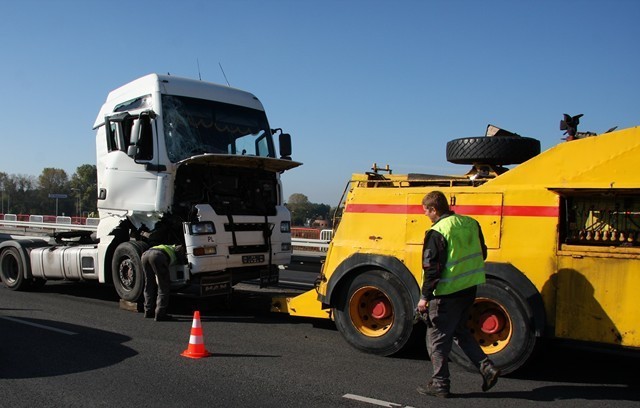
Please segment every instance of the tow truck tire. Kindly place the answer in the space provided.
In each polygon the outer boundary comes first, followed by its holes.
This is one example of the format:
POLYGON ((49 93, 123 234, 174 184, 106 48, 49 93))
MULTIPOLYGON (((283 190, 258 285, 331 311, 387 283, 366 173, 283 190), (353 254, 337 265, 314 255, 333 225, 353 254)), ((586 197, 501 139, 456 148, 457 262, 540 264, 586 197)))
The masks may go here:
POLYGON ((141 259, 142 254, 148 247, 147 243, 135 241, 121 242, 114 252, 112 263, 112 277, 114 286, 120 298, 126 301, 135 302, 141 299, 144 287, 144 274, 141 259))
POLYGON ((398 277, 388 271, 378 270, 371 270, 358 275, 349 283, 340 288, 340 306, 334 309, 335 322, 338 329, 347 342, 356 349, 369 353, 384 356, 392 355, 400 351, 409 341, 413 328, 413 305, 408 291, 398 277))
POLYGON ((476 164, 499 165, 519 164, 539 154, 540 152, 540 142, 536 139, 526 137, 514 136, 500 136, 486 137, 472 137, 455 139, 448 142, 446 148, 446 157, 448 162, 459 164, 476 164))
MULTIPOLYGON (((492 279, 488 279, 486 283, 478 287, 476 299, 472 307, 467 325, 485 353, 501 370, 502 374, 508 374, 515 371, 524 366, 534 351, 537 339, 532 323, 529 307, 523 299, 508 283, 492 279)), ((450 359, 470 371, 477 372, 477 368, 469 360, 459 346, 454 343, 450 359)))
POLYGON ((25 266, 21 257, 18 249, 13 247, 7 247, 0 255, 0 278, 6 287, 11 290, 20 291, 28 289, 29 285, 29 281, 25 277, 25 266))

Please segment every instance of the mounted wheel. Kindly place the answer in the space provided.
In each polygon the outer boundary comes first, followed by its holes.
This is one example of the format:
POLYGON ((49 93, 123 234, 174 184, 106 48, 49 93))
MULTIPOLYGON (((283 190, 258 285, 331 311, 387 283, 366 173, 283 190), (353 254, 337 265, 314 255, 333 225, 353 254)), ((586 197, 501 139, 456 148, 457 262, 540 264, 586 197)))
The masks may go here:
POLYGON ((0 255, 0 278, 6 287, 11 290, 19 291, 26 290, 29 286, 29 280, 25 278, 25 267, 19 249, 12 247, 7 247, 0 255))
MULTIPOLYGON (((532 323, 530 308, 517 292, 505 282, 489 279, 485 284, 479 286, 474 304, 472 307, 467 325, 485 353, 501 370, 504 375, 523 367, 535 349, 537 339, 532 323)), ((472 371, 478 371, 455 342, 450 357, 455 362, 472 371)))
POLYGON ((394 274, 381 270, 371 270, 357 276, 349 283, 342 287, 339 293, 340 307, 334 309, 335 322, 338 329, 347 342, 356 349, 369 353, 386 356, 399 352, 407 343, 411 336, 413 328, 413 314, 414 306, 409 292, 400 280, 394 274))
POLYGON ((476 164, 499 165, 519 164, 539 154, 540 152, 540 142, 536 139, 517 136, 495 136, 491 137, 472 137, 456 139, 448 142, 446 148, 446 157, 448 162, 459 164, 476 164))
POLYGON ((135 241, 122 242, 116 249, 112 261, 112 277, 114 286, 121 299, 128 301, 135 302, 142 297, 144 286, 144 274, 141 259, 142 254, 148 247, 147 243, 135 241))

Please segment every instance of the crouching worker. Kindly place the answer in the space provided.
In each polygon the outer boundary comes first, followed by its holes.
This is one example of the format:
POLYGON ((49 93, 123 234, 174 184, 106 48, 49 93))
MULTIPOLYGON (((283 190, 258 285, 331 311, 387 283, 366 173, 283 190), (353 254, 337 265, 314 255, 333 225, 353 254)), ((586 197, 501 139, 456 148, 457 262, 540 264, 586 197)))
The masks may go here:
POLYGON ((144 252, 141 259, 144 272, 144 318, 155 318, 155 321, 168 321, 173 319, 167 312, 170 293, 170 271, 169 267, 177 263, 179 258, 183 256, 184 248, 182 245, 157 245, 144 252))
POLYGON ((445 195, 439 191, 432 191, 425 196, 422 203, 425 214, 433 224, 426 234, 423 250, 423 275, 422 296, 417 306, 418 312, 427 314, 427 342, 434 373, 426 386, 418 387, 418 393, 446 398, 450 396, 450 376, 448 366, 448 359, 454 340, 479 370, 483 380, 482 390, 486 391, 495 385, 500 374, 499 369, 490 361, 466 326, 470 310, 474 302, 478 285, 485 282, 484 261, 487 251, 480 225, 470 217, 454 214, 450 209, 445 195))

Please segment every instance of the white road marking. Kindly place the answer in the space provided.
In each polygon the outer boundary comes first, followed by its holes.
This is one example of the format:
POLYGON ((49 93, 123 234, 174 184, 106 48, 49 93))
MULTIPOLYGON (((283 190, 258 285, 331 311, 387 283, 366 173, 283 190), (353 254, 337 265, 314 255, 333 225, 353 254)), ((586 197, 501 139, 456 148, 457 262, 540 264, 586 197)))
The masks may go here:
MULTIPOLYGON (((352 394, 345 394, 342 398, 346 398, 379 406, 388 408, 403 407, 403 405, 395 403, 371 398, 352 394)), ((408 406, 404 408, 413 408, 408 406)))
POLYGON ((0 319, 3 319, 27 325, 56 332, 68 335, 76 335, 77 333, 49 326, 39 324, 15 318, 3 316, 0 316, 0 319))

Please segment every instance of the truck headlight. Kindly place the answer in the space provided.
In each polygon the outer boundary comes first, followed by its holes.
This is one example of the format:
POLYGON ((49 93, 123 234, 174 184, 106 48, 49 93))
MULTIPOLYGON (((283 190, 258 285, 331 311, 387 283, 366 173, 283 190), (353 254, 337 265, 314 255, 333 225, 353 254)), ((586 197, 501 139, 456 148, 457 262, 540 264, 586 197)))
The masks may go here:
POLYGON ((192 223, 189 226, 189 231, 190 235, 199 235, 214 234, 216 233, 214 224, 208 220, 204 222, 192 223))
POLYGON ((193 248, 193 254, 194 256, 215 255, 217 254, 217 247, 215 246, 206 246, 204 247, 197 247, 193 248))
POLYGON ((290 221, 282 221, 280 224, 280 232, 283 233, 289 233, 291 232, 290 221))

